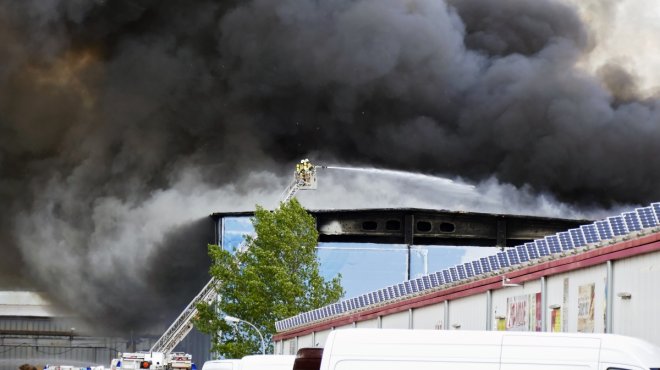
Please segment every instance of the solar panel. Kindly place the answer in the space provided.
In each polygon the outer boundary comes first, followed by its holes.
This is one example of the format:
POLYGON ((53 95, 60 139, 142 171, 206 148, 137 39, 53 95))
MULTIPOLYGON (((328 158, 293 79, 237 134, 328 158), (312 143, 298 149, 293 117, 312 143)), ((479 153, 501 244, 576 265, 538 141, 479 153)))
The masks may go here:
POLYGON ((636 211, 640 220, 642 227, 646 228, 650 228, 658 226, 658 221, 653 211, 653 207, 645 207, 636 209, 636 211))
POLYGON ((547 245, 545 241, 546 240, 540 239, 535 241, 540 257, 544 257, 550 255, 550 253, 547 245))
POLYGON ((446 283, 446 281, 445 279, 442 271, 439 271, 435 273, 435 274, 438 280, 439 285, 442 285, 446 283))
POLYGON ((450 283, 454 281, 451 276, 449 270, 446 270, 446 269, 442 271, 442 273, 444 280, 445 283, 450 283))
POLYGON ((402 296, 404 296, 410 293, 407 291, 406 291, 404 283, 399 283, 398 286, 399 291, 401 295, 402 296))
POLYGON ((587 243, 581 229, 578 228, 569 230, 571 237, 571 239, 573 242, 574 247, 577 248, 585 246, 587 243))
POLYGON ((368 305, 372 305, 376 303, 376 298, 373 292, 369 292, 371 293, 367 294, 367 301, 368 305))
POLYGON ((660 222, 660 203, 652 203, 651 206, 653 209, 657 220, 660 222))
POLYGON ((508 249, 506 252, 508 259, 511 265, 521 264, 516 250, 512 248, 513 249, 508 249))
POLYGON ((481 259, 480 257, 480 262, 482 270, 485 273, 491 272, 491 267, 488 258, 484 257, 482 257, 481 259))
POLYGON ((410 280, 409 282, 410 288, 412 293, 416 293, 420 290, 416 280, 410 280))
POLYGON ((627 212, 623 213, 624 220, 628 230, 631 232, 635 231, 639 231, 643 228, 642 227, 636 212, 627 212))
POLYGON ((336 303, 335 306, 335 310, 336 314, 340 314, 344 312, 344 308, 342 304, 340 303, 336 303))
POLYGON ((471 262, 466 262, 468 263, 464 263, 464 267, 467 277, 470 278, 474 276, 475 276, 474 269, 473 271, 473 266, 471 262))
POLYGON ((497 255, 497 259, 499 264, 501 268, 508 267, 510 266, 510 261, 509 261, 505 252, 498 252, 497 255))
POLYGON ((519 245, 521 246, 516 246, 515 249, 517 253, 519 259, 521 263, 527 262, 530 260, 525 246, 523 245, 519 245))
POLYGON ((423 291, 425 289, 424 286, 423 280, 422 278, 419 278, 415 279, 416 286, 417 288, 416 292, 423 291))
POLYGON ((500 269, 500 268, 497 257, 496 255, 490 255, 492 256, 488 256, 488 260, 491 271, 495 271, 500 269))
POLYGON ((453 281, 458 281, 459 279, 458 273, 457 272, 456 267, 450 267, 449 269, 452 280, 453 281))
POLYGON ((472 261, 473 268, 475 275, 481 275, 483 272, 481 262, 480 260, 474 260, 476 261, 472 261))
POLYGON ((358 298, 358 305, 357 303, 358 308, 362 308, 362 307, 366 306, 365 298, 364 295, 360 295, 358 298))
POLYGON ((540 256, 538 252, 538 248, 537 248, 535 243, 533 242, 529 242, 524 244, 525 247, 527 251, 528 255, 530 259, 538 259, 540 256))
POLYGON ((422 277, 423 286, 425 290, 429 289, 432 287, 431 280, 429 275, 426 275, 422 277))
POLYGON ((627 228, 626 227, 622 216, 614 216, 608 218, 609 223, 613 233, 616 236, 622 236, 628 234, 627 228))
POLYGON ((388 288, 387 286, 387 291, 390 298, 391 299, 397 298, 399 295, 397 292, 396 294, 393 286, 389 286, 388 288))
POLYGON ((348 302, 345 300, 341 302, 342 310, 344 312, 348 311, 350 309, 348 305, 348 302))
POLYGON ((580 230, 581 229, 587 243, 596 243, 600 241, 600 237, 599 235, 595 224, 587 224, 589 225, 584 225, 580 226, 580 230))
POLYGON ((558 235, 553 235, 545 237, 546 246, 547 245, 549 250, 551 254, 560 253, 562 250, 560 242, 560 239, 558 235))
POLYGON ((467 278, 467 274, 463 265, 459 265, 455 267, 458 273, 458 278, 461 280, 463 280, 467 278))
POLYGON ((404 290, 406 294, 412 294, 414 292, 412 288, 411 283, 410 281, 405 281, 404 284, 404 290))
POLYGON ((573 242, 571 238, 570 233, 567 231, 563 232, 561 232, 557 234, 558 236, 560 247, 562 251, 565 251, 570 250, 574 248, 573 242))
POLYGON ((438 287, 440 284, 438 280, 437 274, 436 273, 432 273, 434 274, 429 275, 430 282, 430 286, 433 287, 438 287))
POLYGON ((596 228, 600 237, 601 241, 602 240, 612 239, 614 236, 609 222, 605 220, 600 220, 602 221, 597 221, 595 222, 596 228))
POLYGON ((398 298, 405 295, 405 293, 403 290, 403 284, 397 284, 392 286, 394 289, 394 295, 398 298))

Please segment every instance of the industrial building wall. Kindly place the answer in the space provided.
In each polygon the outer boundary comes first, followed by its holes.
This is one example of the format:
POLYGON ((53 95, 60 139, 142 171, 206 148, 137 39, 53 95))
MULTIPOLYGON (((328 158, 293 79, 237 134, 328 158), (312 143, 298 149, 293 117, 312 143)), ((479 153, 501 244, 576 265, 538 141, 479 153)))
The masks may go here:
POLYGON ((85 366, 98 365, 109 366, 111 359, 116 356, 117 352, 126 350, 126 341, 116 338, 105 338, 81 336, 72 321, 39 317, 0 317, 0 370, 15 370, 22 364, 27 363, 38 366, 55 363, 78 366, 85 366))
POLYGON ((199 365, 198 368, 201 368, 201 364, 211 359, 210 346, 211 348, 211 339, 210 335, 204 334, 193 328, 192 330, 176 348, 174 351, 184 352, 192 355, 193 362, 199 365))
POLYGON ((437 304, 428 306, 416 308, 412 310, 412 325, 413 329, 441 329, 445 327, 444 318, 445 309, 444 304, 437 304))
MULTIPOLYGON (((381 311, 375 309, 362 320, 359 314, 352 316, 358 318, 357 322, 345 322, 331 330, 338 330, 349 327, 377 327, 396 328, 460 330, 514 330, 537 331, 590 332, 600 333, 609 332, 642 338, 660 346, 660 317, 657 313, 660 272, 660 251, 654 250, 649 253, 640 254, 614 260, 606 260, 583 267, 578 263, 570 268, 557 267, 549 273, 538 273, 538 278, 530 279, 515 286, 504 286, 500 283, 488 290, 463 293, 459 297, 447 299, 429 299, 427 303, 415 308, 416 303, 402 302, 381 311), (607 304, 611 305, 611 326, 608 330, 607 304), (611 276, 608 276, 608 266, 611 266, 611 276)), ((315 336, 315 345, 323 346, 330 330, 320 326, 320 331, 298 335, 299 343, 311 341, 302 339, 308 336, 315 336)), ((290 338, 277 342, 278 353, 294 353, 298 346, 283 346, 290 338)))
POLYGON ((658 312, 660 285, 660 252, 617 261, 613 266, 614 283, 613 288, 613 331, 620 334, 631 335, 653 342, 660 345, 660 316, 658 312), (626 293, 631 294, 628 299, 626 293))

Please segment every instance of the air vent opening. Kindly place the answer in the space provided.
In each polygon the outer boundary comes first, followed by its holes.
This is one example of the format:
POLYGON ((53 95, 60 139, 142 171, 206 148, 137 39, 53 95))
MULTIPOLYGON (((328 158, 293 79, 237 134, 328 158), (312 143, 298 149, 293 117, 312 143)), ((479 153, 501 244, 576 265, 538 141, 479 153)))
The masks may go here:
POLYGON ((454 224, 453 223, 443 222, 442 222, 439 227, 440 231, 446 233, 451 233, 455 232, 456 228, 454 224))
POLYGON ((418 221, 416 225, 417 231, 422 232, 428 232, 432 230, 432 225, 430 222, 426 221, 418 221))

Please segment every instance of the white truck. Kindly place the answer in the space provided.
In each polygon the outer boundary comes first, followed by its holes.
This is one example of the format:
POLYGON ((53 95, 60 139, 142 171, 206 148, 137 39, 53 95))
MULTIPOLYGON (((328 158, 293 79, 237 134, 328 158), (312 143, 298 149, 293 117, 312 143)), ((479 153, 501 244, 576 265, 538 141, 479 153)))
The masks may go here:
POLYGON ((250 355, 239 359, 234 359, 214 360, 205 362, 201 370, 291 370, 296 359, 296 355, 250 355))
MULTIPOLYGON (((321 356, 320 370, 437 370, 441 369, 464 370, 660 370, 660 348, 639 339, 610 334, 558 333, 515 332, 491 331, 376 329, 343 329, 332 331, 329 335, 321 356)), ((294 365, 294 370, 303 370, 294 365)))

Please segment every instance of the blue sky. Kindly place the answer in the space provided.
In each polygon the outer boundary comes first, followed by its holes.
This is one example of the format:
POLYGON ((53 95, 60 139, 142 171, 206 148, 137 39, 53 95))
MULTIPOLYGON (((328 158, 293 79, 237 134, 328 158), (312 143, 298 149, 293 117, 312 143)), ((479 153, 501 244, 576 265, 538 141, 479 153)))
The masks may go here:
MULTIPOLYGON (((342 284, 346 293, 344 297, 348 298, 406 280, 406 245, 398 245, 336 243, 321 243, 317 253, 320 262, 322 275, 327 279, 342 273, 342 284)), ((491 254, 496 250, 492 248, 458 247, 428 246, 414 246, 411 250, 411 273, 412 277, 418 276, 427 272, 434 272, 458 264, 468 254, 491 254)), ((224 248, 232 249, 240 244, 244 235, 253 231, 249 218, 229 218, 225 220, 224 248)))

